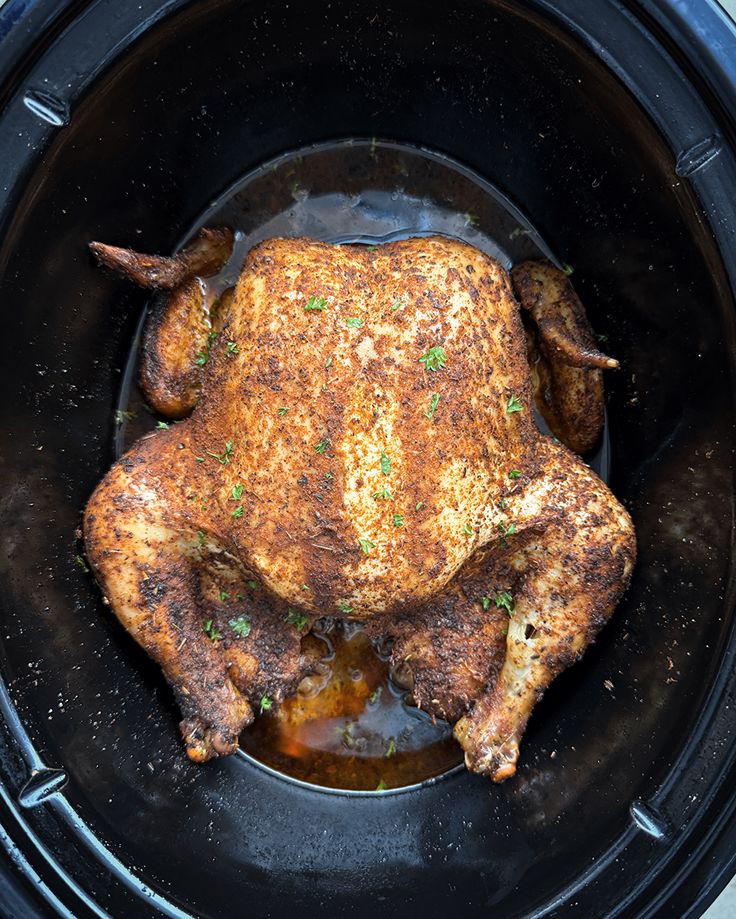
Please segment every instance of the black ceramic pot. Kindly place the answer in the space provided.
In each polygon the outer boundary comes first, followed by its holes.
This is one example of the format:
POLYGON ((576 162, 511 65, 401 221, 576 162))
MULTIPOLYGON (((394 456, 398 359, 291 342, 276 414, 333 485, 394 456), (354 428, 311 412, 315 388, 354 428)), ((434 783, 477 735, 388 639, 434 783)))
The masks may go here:
POLYGON ((736 849, 734 743, 736 719, 733 618, 734 287, 736 283, 736 35, 714 3, 599 0, 398 0, 394 2, 182 0, 8 0, 0 9, 0 183, 1 426, 0 839, 0 912, 5 916, 378 916, 531 917, 696 916, 734 872, 736 849), (119 627, 73 559, 80 509, 113 458, 113 419, 124 362, 146 298, 94 269, 85 247, 92 237, 169 252, 224 190, 266 159, 315 142, 374 137, 451 155, 508 197, 556 254, 575 267, 575 284, 624 369, 609 381, 611 487, 631 510, 639 532, 640 560, 630 592, 596 645, 550 690, 529 724, 519 776, 499 787, 461 771, 420 789, 367 797, 316 791, 276 778, 239 756, 198 768, 182 757, 173 702, 158 672, 119 627))

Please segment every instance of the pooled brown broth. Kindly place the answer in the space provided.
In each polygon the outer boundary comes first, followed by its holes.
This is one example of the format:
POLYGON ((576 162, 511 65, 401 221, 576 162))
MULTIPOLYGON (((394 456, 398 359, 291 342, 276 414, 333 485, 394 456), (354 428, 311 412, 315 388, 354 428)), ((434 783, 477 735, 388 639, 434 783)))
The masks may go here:
POLYGON ((279 771, 310 783, 339 789, 368 790, 387 789, 409 785, 446 772, 462 761, 461 750, 453 738, 449 725, 431 720, 426 714, 407 704, 407 693, 391 679, 386 655, 356 624, 335 622, 305 641, 320 641, 324 655, 316 675, 303 680, 298 692, 280 706, 262 714, 241 736, 241 747, 253 757, 279 771))

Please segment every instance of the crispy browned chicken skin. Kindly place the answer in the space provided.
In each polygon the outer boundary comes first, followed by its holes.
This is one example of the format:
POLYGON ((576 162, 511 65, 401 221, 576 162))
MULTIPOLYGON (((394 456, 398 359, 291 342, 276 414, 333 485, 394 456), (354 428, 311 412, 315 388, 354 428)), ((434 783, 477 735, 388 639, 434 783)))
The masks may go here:
MULTIPOLYGON (((453 722, 469 767, 499 781, 514 773, 522 733, 534 704, 555 676, 578 657, 608 619, 628 582, 635 558, 634 531, 626 511, 580 458, 537 431, 532 414, 533 395, 523 325, 508 275, 497 262, 466 244, 434 236, 377 247, 334 246, 307 239, 270 239, 250 251, 233 295, 209 317, 189 274, 158 304, 145 344, 143 386, 156 408, 176 418, 197 402, 189 419, 141 440, 110 470, 86 506, 84 529, 88 559, 116 615, 146 651, 159 662, 176 693, 184 718, 181 726, 189 756, 198 761, 231 752, 264 696, 277 701, 290 693, 311 665, 299 642, 314 618, 325 615, 362 619, 374 634, 394 636, 393 661, 412 685, 416 705, 453 722), (191 358, 208 338, 209 359, 194 373, 191 358)), ((582 307, 571 306, 567 280, 546 263, 527 263, 514 273, 519 295, 537 326, 546 364, 554 371, 560 350, 566 367, 610 366, 594 347, 582 307), (546 294, 563 282, 562 315, 555 319, 546 294)), ((600 414, 597 430, 582 430, 564 393, 552 386, 546 402, 561 420, 559 433, 589 448, 600 432, 603 392, 582 382, 580 391, 600 414)), ((159 259, 156 271, 171 275, 159 259)))

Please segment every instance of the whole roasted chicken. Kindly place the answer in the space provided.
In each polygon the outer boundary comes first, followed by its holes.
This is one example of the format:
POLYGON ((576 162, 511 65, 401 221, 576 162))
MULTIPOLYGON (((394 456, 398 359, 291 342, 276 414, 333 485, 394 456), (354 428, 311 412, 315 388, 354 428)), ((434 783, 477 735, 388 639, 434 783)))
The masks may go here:
POLYGON ((87 557, 115 614, 142 647, 161 665, 182 710, 181 729, 189 756, 199 762, 235 751, 238 735, 259 709, 290 694, 315 663, 302 641, 315 619, 326 616, 362 620, 372 635, 393 638, 392 662, 411 686, 414 704, 453 723, 469 768, 501 781, 514 773, 523 732, 533 707, 555 676, 581 655, 611 614, 629 579, 636 555, 632 520, 603 483, 576 454, 594 446, 603 422, 602 369, 618 365, 599 352, 582 308, 565 275, 546 262, 525 262, 509 275, 496 261, 467 244, 441 237, 415 238, 376 247, 332 245, 308 239, 271 239, 250 250, 235 288, 209 308, 200 277, 219 269, 229 254, 232 237, 228 230, 204 230, 192 245, 170 259, 92 244, 97 259, 160 292, 149 320, 142 353, 142 385, 150 405, 168 419, 187 418, 138 441, 107 474, 87 504, 83 522, 87 557), (534 402, 556 437, 541 434, 532 415, 534 402))

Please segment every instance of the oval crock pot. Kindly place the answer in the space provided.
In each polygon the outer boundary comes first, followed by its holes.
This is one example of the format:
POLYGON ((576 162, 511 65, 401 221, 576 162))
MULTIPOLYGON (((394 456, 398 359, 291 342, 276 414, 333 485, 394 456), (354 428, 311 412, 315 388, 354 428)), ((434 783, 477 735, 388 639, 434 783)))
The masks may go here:
POLYGON ((395 0, 387 4, 361 0, 168 0, 8 0, 0 9, 0 127, 1 481, 0 912, 7 916, 319 916, 591 917, 699 915, 734 871, 736 786, 733 604, 734 290, 736 282, 736 37, 715 3, 596 0, 395 0), (507 195, 575 271, 576 286, 624 369, 609 380, 612 487, 630 508, 637 525, 641 557, 631 589, 599 641, 548 693, 530 723, 518 777, 500 786, 461 771, 414 791, 362 796, 315 791, 274 777, 239 756, 198 768, 183 758, 171 696, 156 670, 103 607, 95 587, 73 563, 80 509, 112 459, 112 418, 123 362, 146 297, 93 267, 85 246, 92 237, 169 252, 212 200, 255 165, 301 145, 351 137, 400 141, 446 153, 476 171, 507 195))

